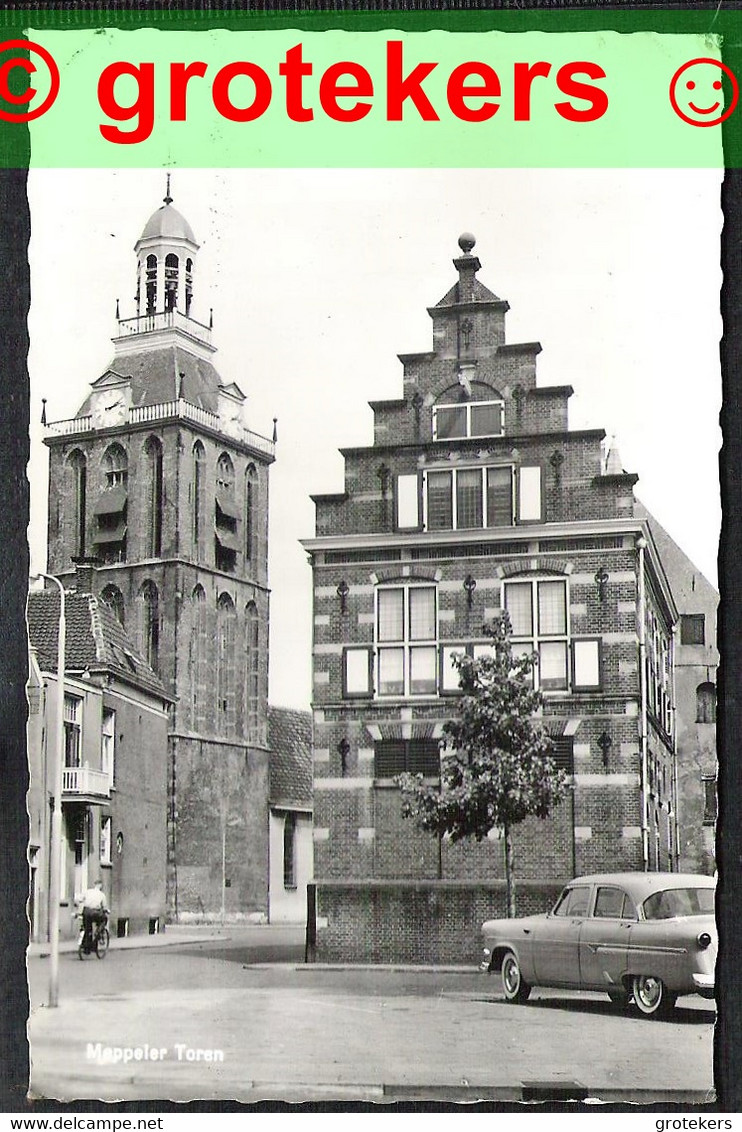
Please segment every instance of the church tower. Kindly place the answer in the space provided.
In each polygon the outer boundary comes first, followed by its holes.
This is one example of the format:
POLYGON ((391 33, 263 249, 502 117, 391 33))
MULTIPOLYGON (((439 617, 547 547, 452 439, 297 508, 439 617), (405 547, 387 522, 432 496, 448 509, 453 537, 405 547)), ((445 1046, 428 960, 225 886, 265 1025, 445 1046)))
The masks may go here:
POLYGON ((269 597, 267 570, 268 476, 276 442, 248 428, 245 394, 236 383, 225 383, 215 369, 211 322, 195 319, 197 241, 188 222, 173 205, 169 179, 163 205, 149 218, 137 242, 136 315, 118 319, 113 358, 73 419, 48 424, 45 442, 50 450, 48 545, 48 571, 73 584, 76 560, 89 559, 96 564, 96 593, 111 607, 176 700, 169 733, 168 875, 170 912, 259 912, 267 908, 268 846, 268 788, 267 705, 269 597))

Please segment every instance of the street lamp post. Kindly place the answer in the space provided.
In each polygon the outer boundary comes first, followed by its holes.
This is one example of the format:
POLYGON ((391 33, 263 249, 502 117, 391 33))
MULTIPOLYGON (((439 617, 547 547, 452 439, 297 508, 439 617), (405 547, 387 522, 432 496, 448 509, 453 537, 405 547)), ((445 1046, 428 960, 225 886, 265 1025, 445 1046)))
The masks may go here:
POLYGON ((59 959, 59 921, 61 882, 62 789, 62 771, 64 759, 64 716, 66 627, 65 608, 65 593, 62 583, 54 576, 40 572, 31 579, 42 578, 52 582, 58 587, 60 595, 60 612, 58 629, 57 682, 57 713, 52 763, 52 801, 49 894, 49 926, 50 962, 49 1007, 58 1007, 59 959))

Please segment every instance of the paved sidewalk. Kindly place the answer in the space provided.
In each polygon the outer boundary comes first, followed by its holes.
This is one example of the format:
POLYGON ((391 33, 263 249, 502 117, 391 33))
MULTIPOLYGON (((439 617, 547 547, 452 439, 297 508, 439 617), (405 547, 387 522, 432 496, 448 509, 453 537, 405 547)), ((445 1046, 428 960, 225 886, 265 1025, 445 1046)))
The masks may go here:
MULTIPOLYGON (((224 929, 209 925, 204 927, 171 925, 164 931, 153 935, 137 934, 121 938, 111 937, 110 948, 120 950, 146 948, 221 941, 232 938, 228 925, 224 929)), ((30 943, 27 952, 29 957, 48 957, 50 953, 50 946, 48 942, 30 943)), ((60 941, 59 953, 75 953, 78 947, 77 939, 60 941)))
MULTIPOLYGON (((270 924, 242 922, 221 924, 217 922, 204 924, 170 924, 158 934, 134 934, 122 938, 111 936, 110 949, 125 950, 148 948, 159 948, 189 944, 220 943, 234 942, 236 946, 262 948, 266 946, 287 947, 294 951, 289 958, 295 962, 297 946, 303 948, 305 929, 302 924, 270 924)), ((28 950, 28 957, 48 957, 51 948, 48 942, 30 943, 28 950)), ((77 951, 77 938, 60 941, 60 953, 73 953, 77 951)))

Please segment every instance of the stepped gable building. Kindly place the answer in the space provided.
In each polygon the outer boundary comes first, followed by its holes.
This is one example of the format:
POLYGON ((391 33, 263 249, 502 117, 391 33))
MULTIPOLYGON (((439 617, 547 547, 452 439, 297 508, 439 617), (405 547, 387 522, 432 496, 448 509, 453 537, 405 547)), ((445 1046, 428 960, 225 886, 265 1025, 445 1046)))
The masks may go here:
POLYGON ((215 368, 211 324, 194 318, 197 244, 189 222, 173 207, 169 189, 162 206, 153 213, 136 243, 136 315, 119 319, 112 360, 73 419, 50 424, 45 442, 50 448, 48 570, 64 580, 80 557, 93 556, 99 563, 100 598, 110 606, 175 699, 169 738, 169 899, 171 912, 267 911, 268 826, 267 686, 269 597, 267 571, 268 474, 275 442, 249 429, 245 395, 237 384, 223 382, 215 368))
MULTIPOLYGON (((91 571, 81 568, 73 591, 65 593, 66 633, 64 707, 64 764, 62 770, 62 860, 59 923, 65 937, 77 934, 76 901, 99 878, 103 880, 114 934, 158 931, 165 921, 166 895, 167 733, 172 698, 128 637, 113 611, 91 593, 91 571)), ((53 754, 58 704, 57 647, 60 601, 57 588, 29 593, 27 617, 31 650, 28 734, 30 784, 28 799, 30 832, 29 855, 31 876, 29 917, 33 939, 47 939, 49 918, 49 865, 53 754)))
POLYGON ((604 458, 603 430, 568 430, 569 385, 539 388, 535 375, 540 344, 506 342, 506 303, 479 282, 473 236, 461 236, 455 286, 431 309, 433 350, 403 356, 403 397, 374 403, 374 444, 345 450, 345 484, 338 494, 316 496, 316 537, 304 541, 313 569, 314 621, 313 659, 315 860, 321 957, 455 961, 478 954, 477 928, 484 918, 504 911, 503 846, 494 836, 481 843, 442 842, 402 818, 394 776, 406 769, 436 779, 442 726, 454 709, 459 684, 450 660, 457 650, 478 654, 489 647, 481 627, 504 607, 511 617, 515 647, 540 654, 535 678, 545 697, 544 715, 558 762, 573 776, 574 792, 544 821, 530 820, 514 832, 519 912, 545 910, 561 885, 575 874, 611 869, 674 869, 678 856, 672 665, 676 609, 649 524, 635 513, 634 476, 623 471, 615 448, 604 458))

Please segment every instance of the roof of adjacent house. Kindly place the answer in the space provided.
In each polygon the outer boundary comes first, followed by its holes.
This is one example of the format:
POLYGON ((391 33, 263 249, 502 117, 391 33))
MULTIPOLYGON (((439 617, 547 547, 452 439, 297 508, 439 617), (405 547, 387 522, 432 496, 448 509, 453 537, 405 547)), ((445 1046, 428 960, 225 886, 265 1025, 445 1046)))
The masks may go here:
MULTIPOLYGON (((109 673, 161 699, 172 699, 158 676, 137 650, 110 608, 91 594, 65 592, 65 671, 69 673, 88 671, 109 673)), ((57 590, 35 590, 28 593, 27 618, 30 643, 36 654, 41 671, 56 672, 60 600, 57 590)))
POLYGON ((688 613, 699 612, 706 609, 715 610, 719 600, 718 592, 651 512, 639 500, 635 500, 635 516, 648 519, 651 532, 657 546, 679 613, 688 613))
POLYGON ((313 802, 312 777, 312 717, 310 712, 278 707, 268 706, 268 739, 271 750, 270 763, 270 804, 281 808, 311 810, 313 802))

